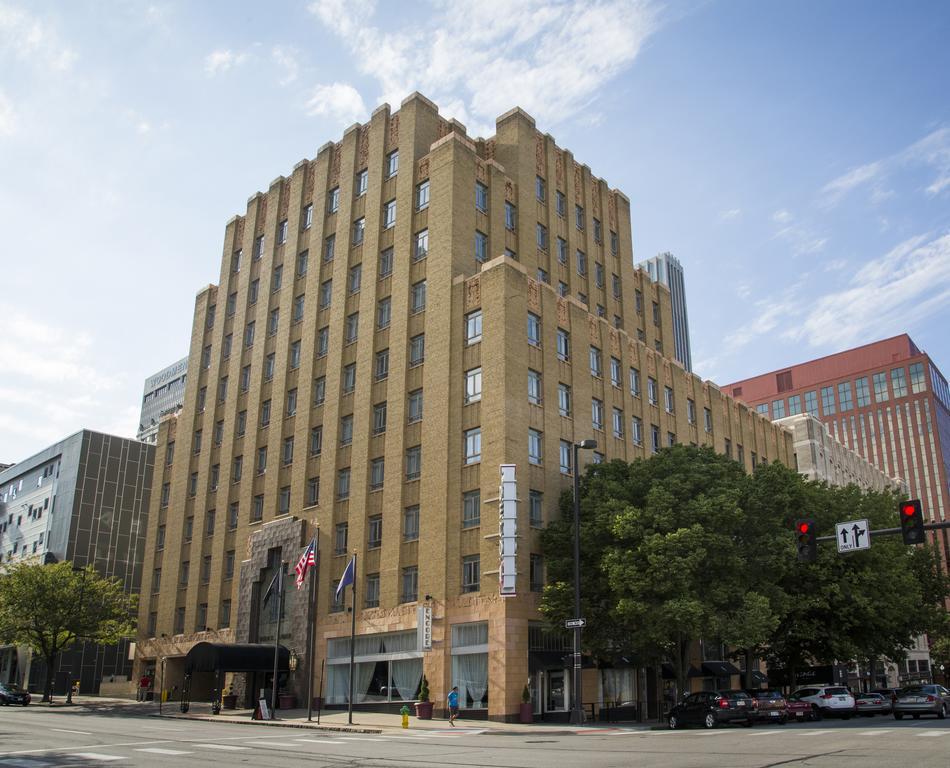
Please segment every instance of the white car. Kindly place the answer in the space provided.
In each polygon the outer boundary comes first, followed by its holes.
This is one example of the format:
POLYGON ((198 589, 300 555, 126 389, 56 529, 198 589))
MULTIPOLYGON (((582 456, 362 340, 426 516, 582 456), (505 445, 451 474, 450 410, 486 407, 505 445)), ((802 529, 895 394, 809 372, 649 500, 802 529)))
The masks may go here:
POLYGON ((856 700, 846 687, 840 686, 802 687, 793 693, 802 700, 811 702, 816 717, 840 716, 844 719, 848 719, 856 713, 856 700))

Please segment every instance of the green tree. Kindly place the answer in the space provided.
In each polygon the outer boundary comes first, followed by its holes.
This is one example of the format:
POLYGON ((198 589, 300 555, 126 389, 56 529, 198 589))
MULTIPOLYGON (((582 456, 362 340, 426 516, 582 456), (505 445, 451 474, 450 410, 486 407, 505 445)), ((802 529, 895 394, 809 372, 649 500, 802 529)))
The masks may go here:
POLYGON ((41 565, 20 562, 8 566, 0 579, 0 642, 29 646, 45 660, 47 672, 43 700, 48 702, 52 690, 54 669, 58 656, 78 642, 87 641, 102 644, 111 644, 133 634, 136 596, 125 593, 120 579, 102 577, 91 567, 74 571, 70 562, 41 565))

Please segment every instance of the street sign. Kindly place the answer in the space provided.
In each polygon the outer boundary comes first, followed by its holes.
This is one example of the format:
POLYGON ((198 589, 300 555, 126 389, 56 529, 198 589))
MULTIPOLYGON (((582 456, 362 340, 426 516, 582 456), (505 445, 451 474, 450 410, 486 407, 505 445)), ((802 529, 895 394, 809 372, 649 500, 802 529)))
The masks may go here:
POLYGON ((582 628, 586 626, 586 619, 582 618, 575 619, 565 620, 565 628, 570 629, 578 628, 582 628))
POLYGON ((836 524, 835 536, 839 553, 870 549, 869 523, 865 520, 850 521, 836 524))

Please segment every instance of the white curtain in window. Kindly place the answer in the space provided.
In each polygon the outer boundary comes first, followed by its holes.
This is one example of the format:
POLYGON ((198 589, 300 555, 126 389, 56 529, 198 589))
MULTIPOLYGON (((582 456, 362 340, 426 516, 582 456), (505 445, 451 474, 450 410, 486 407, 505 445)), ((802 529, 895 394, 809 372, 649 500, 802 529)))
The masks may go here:
MULTIPOLYGON (((376 662, 355 663, 356 670, 355 675, 354 700, 357 704, 368 700, 368 691, 373 679, 376 666, 376 662)), ((359 648, 356 652, 359 653, 359 648)))
POLYGON ((392 681, 403 701, 413 701, 422 676, 422 658, 402 660, 395 660, 391 664, 392 681))
POLYGON ((472 699, 474 708, 484 708, 486 704, 485 700, 488 684, 488 653, 478 653, 453 656, 453 685, 459 686, 459 706, 465 709, 468 705, 468 697, 472 699))
POLYGON ((355 656, 375 655, 383 653, 381 635, 364 635, 356 637, 355 648, 355 656))
POLYGON ((417 651, 417 640, 415 631, 387 634, 383 638, 386 653, 391 653, 417 651))
POLYGON ((473 622, 475 623, 457 624, 452 626, 452 647, 456 648, 480 645, 487 645, 488 641, 488 626, 487 622, 473 622))
POLYGON ((348 695, 348 665, 329 665, 328 672, 328 682, 327 703, 334 704, 346 704, 348 695))
POLYGON ((635 700, 634 689, 634 669, 629 669, 602 669, 603 679, 603 696, 605 702, 626 702, 635 700))

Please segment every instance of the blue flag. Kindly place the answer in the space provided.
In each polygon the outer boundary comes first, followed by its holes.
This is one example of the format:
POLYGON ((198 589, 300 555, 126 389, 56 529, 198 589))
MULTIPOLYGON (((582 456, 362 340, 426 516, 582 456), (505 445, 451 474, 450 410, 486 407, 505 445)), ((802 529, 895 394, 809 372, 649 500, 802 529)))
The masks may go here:
POLYGON ((355 554, 347 565, 342 575, 336 590, 335 598, 338 603, 346 586, 354 583, 355 577, 355 554))

